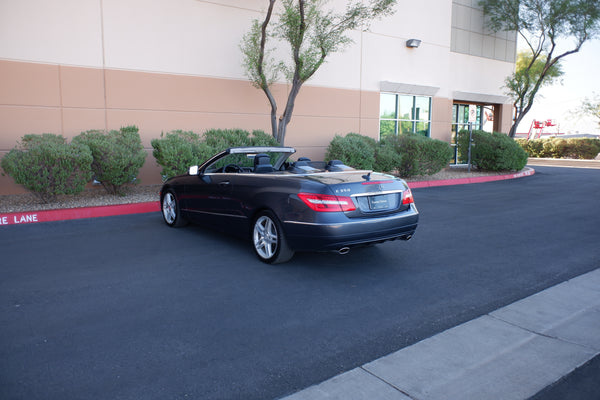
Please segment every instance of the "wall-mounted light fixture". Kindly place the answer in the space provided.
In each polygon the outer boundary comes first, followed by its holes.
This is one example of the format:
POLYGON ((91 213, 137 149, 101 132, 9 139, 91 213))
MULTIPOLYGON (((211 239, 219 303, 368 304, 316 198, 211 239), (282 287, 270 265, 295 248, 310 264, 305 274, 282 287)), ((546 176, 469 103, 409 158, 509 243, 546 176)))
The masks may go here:
POLYGON ((417 48, 420 46, 421 42, 421 40, 417 39, 410 39, 406 41, 406 47, 411 48, 417 48))

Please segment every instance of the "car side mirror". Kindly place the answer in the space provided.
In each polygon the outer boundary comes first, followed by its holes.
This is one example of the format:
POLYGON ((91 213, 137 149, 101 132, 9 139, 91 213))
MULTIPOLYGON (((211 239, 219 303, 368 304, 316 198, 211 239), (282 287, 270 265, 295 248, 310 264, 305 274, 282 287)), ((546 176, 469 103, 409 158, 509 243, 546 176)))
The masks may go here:
POLYGON ((198 166, 196 165, 192 166, 191 166, 188 171, 189 175, 198 175, 198 166))

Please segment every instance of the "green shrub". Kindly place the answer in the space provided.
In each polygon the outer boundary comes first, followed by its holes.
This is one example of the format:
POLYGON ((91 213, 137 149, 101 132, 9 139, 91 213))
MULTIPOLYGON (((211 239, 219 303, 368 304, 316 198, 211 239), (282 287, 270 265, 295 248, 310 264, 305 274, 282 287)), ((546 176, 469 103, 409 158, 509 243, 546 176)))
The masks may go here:
POLYGON ((160 139, 153 139, 151 143, 153 150, 153 155, 158 163, 162 168, 161 173, 165 179, 181 174, 185 174, 190 166, 200 164, 213 155, 230 147, 253 146, 280 146, 275 139, 264 131, 256 130, 251 133, 240 129, 228 130, 212 129, 207 131, 201 136, 191 131, 185 131, 177 130, 161 135, 160 139))
POLYGON ((249 132, 241 129, 213 129, 206 131, 203 135, 203 139, 206 145, 212 149, 212 153, 216 153, 224 150, 230 147, 238 147, 249 146, 251 142, 249 132))
POLYGON ((279 146, 278 142, 274 139, 272 135, 267 134, 263 131, 255 130, 251 133, 245 130, 239 129, 210 129, 203 134, 203 139, 205 144, 212 149, 213 154, 224 150, 230 147, 259 146, 279 146))
POLYGON ((453 157, 453 151, 451 146, 446 142, 440 140, 428 138, 421 135, 416 135, 421 138, 420 140, 421 149, 420 162, 420 169, 426 175, 431 175, 440 171, 444 168, 448 167, 450 161, 453 157))
POLYGON ((515 139, 516 144, 517 143, 528 153, 529 157, 542 157, 542 153, 544 155, 543 142, 539 140, 515 139))
POLYGON ((564 149, 559 149, 559 147, 565 147, 563 146, 559 146, 559 143, 554 143, 553 139, 548 141, 544 141, 542 144, 542 154, 549 158, 560 158, 560 155, 564 149))
POLYGON ((326 160, 340 160, 346 165, 361 169, 372 169, 375 163, 375 155, 377 146, 377 142, 373 139, 369 137, 354 133, 349 133, 345 136, 336 135, 327 148, 326 155, 326 160))
POLYGON ((146 153, 143 148, 137 127, 133 126, 122 127, 119 131, 113 130, 107 132, 95 130, 84 132, 73 139, 73 143, 80 143, 88 146, 93 153, 92 171, 95 179, 100 182, 108 193, 123 195, 127 184, 136 183, 137 176, 145 161, 146 153))
POLYGON ((567 152, 563 157, 575 158, 580 159, 593 159, 597 157, 600 152, 600 139, 590 138, 571 138, 567 140, 567 152))
MULTIPOLYGON (((528 156, 524 149, 515 141, 506 135, 501 133, 490 133, 479 130, 473 130, 472 134, 473 142, 471 157, 471 164, 476 167, 483 170, 496 171, 520 170, 526 165, 528 156)), ((461 130, 458 136, 458 145, 461 150, 461 161, 466 162, 469 137, 469 132, 466 130, 461 130)))
POLYGON ((369 137, 349 132, 345 137, 337 136, 331 141, 326 154, 326 159, 338 159, 355 168, 372 169, 384 172, 396 172, 403 177, 411 177, 417 175, 435 174, 448 165, 453 155, 452 149, 448 143, 423 136, 419 134, 406 134, 398 136, 388 136, 379 143, 369 137))
POLYGON ((600 139, 590 138, 568 138, 555 137, 551 138, 537 139, 533 140, 519 139, 518 142, 524 150, 528 153, 530 157, 555 158, 593 159, 600 153, 600 139))
POLYGON ((373 168, 374 170, 383 172, 392 173, 396 171, 401 164, 402 160, 402 155, 396 151, 394 147, 386 143, 388 142, 381 142, 377 148, 375 154, 375 162, 373 168))
POLYGON ((1 159, 1 168, 19 184, 23 185, 32 192, 44 203, 54 200, 57 195, 66 194, 76 194, 82 192, 92 175, 90 167, 92 162, 92 154, 89 148, 83 144, 75 143, 67 144, 66 139, 60 135, 48 134, 40 135, 25 135, 20 143, 1 159))
POLYGON ((384 141, 385 145, 393 147, 397 153, 401 154, 401 162, 397 169, 400 176, 407 178, 422 175, 429 175, 434 174, 440 171, 448 165, 453 156, 453 152, 451 147, 448 143, 417 134, 402 134, 402 135, 386 137, 384 141))
POLYGON ((49 133, 44 133, 42 134, 30 134, 24 135, 21 139, 21 148, 31 148, 37 145, 48 145, 52 144, 63 145, 67 143, 66 139, 62 135, 58 135, 49 133))
POLYGON ((199 135, 191 131, 185 131, 177 130, 161 135, 160 139, 152 139, 151 144, 153 148, 153 155, 158 163, 162 168, 161 173, 164 179, 167 179, 180 174, 185 174, 190 166, 200 164, 212 155, 212 151, 205 143, 201 141, 199 135))
POLYGON ((250 141, 250 146, 261 146, 276 147, 280 147, 280 145, 274 137, 270 134, 268 134, 261 130, 255 130, 251 132, 250 141))

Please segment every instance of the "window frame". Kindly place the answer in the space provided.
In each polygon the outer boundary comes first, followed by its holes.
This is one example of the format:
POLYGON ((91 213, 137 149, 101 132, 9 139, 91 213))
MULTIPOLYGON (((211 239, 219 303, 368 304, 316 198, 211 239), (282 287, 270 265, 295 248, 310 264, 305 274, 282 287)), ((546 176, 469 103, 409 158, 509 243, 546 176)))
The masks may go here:
POLYGON ((379 138, 382 139, 382 121, 386 121, 393 122, 394 126, 393 132, 387 133, 390 134, 396 135, 407 133, 419 134, 424 135, 416 129, 421 122, 427 124, 427 129, 424 136, 429 137, 431 136, 431 122, 433 101, 432 96, 391 92, 380 92, 379 132, 379 138), (389 96, 393 95, 395 99, 395 103, 394 118, 383 118, 383 96, 389 96), (422 99, 427 99, 428 105, 427 119, 417 118, 417 102, 422 99), (400 105, 401 107, 403 97, 410 98, 412 105, 410 109, 410 118, 402 118, 400 115, 400 105), (410 123, 410 132, 403 132, 402 123, 410 123))

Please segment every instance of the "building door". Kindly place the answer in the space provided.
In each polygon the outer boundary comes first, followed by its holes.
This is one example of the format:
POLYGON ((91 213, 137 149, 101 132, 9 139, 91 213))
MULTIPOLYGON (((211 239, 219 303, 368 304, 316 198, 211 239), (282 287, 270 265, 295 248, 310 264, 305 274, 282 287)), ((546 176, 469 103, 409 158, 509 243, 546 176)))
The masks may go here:
MULTIPOLYGON (((468 130, 469 106, 472 104, 466 103, 454 103, 453 105, 451 145, 454 149, 454 163, 456 164, 460 162, 462 153, 458 147, 457 136, 461 130, 468 130)), ((488 132, 492 132, 494 128, 494 105, 475 104, 477 117, 476 121, 473 125, 473 130, 482 130, 488 132)))

